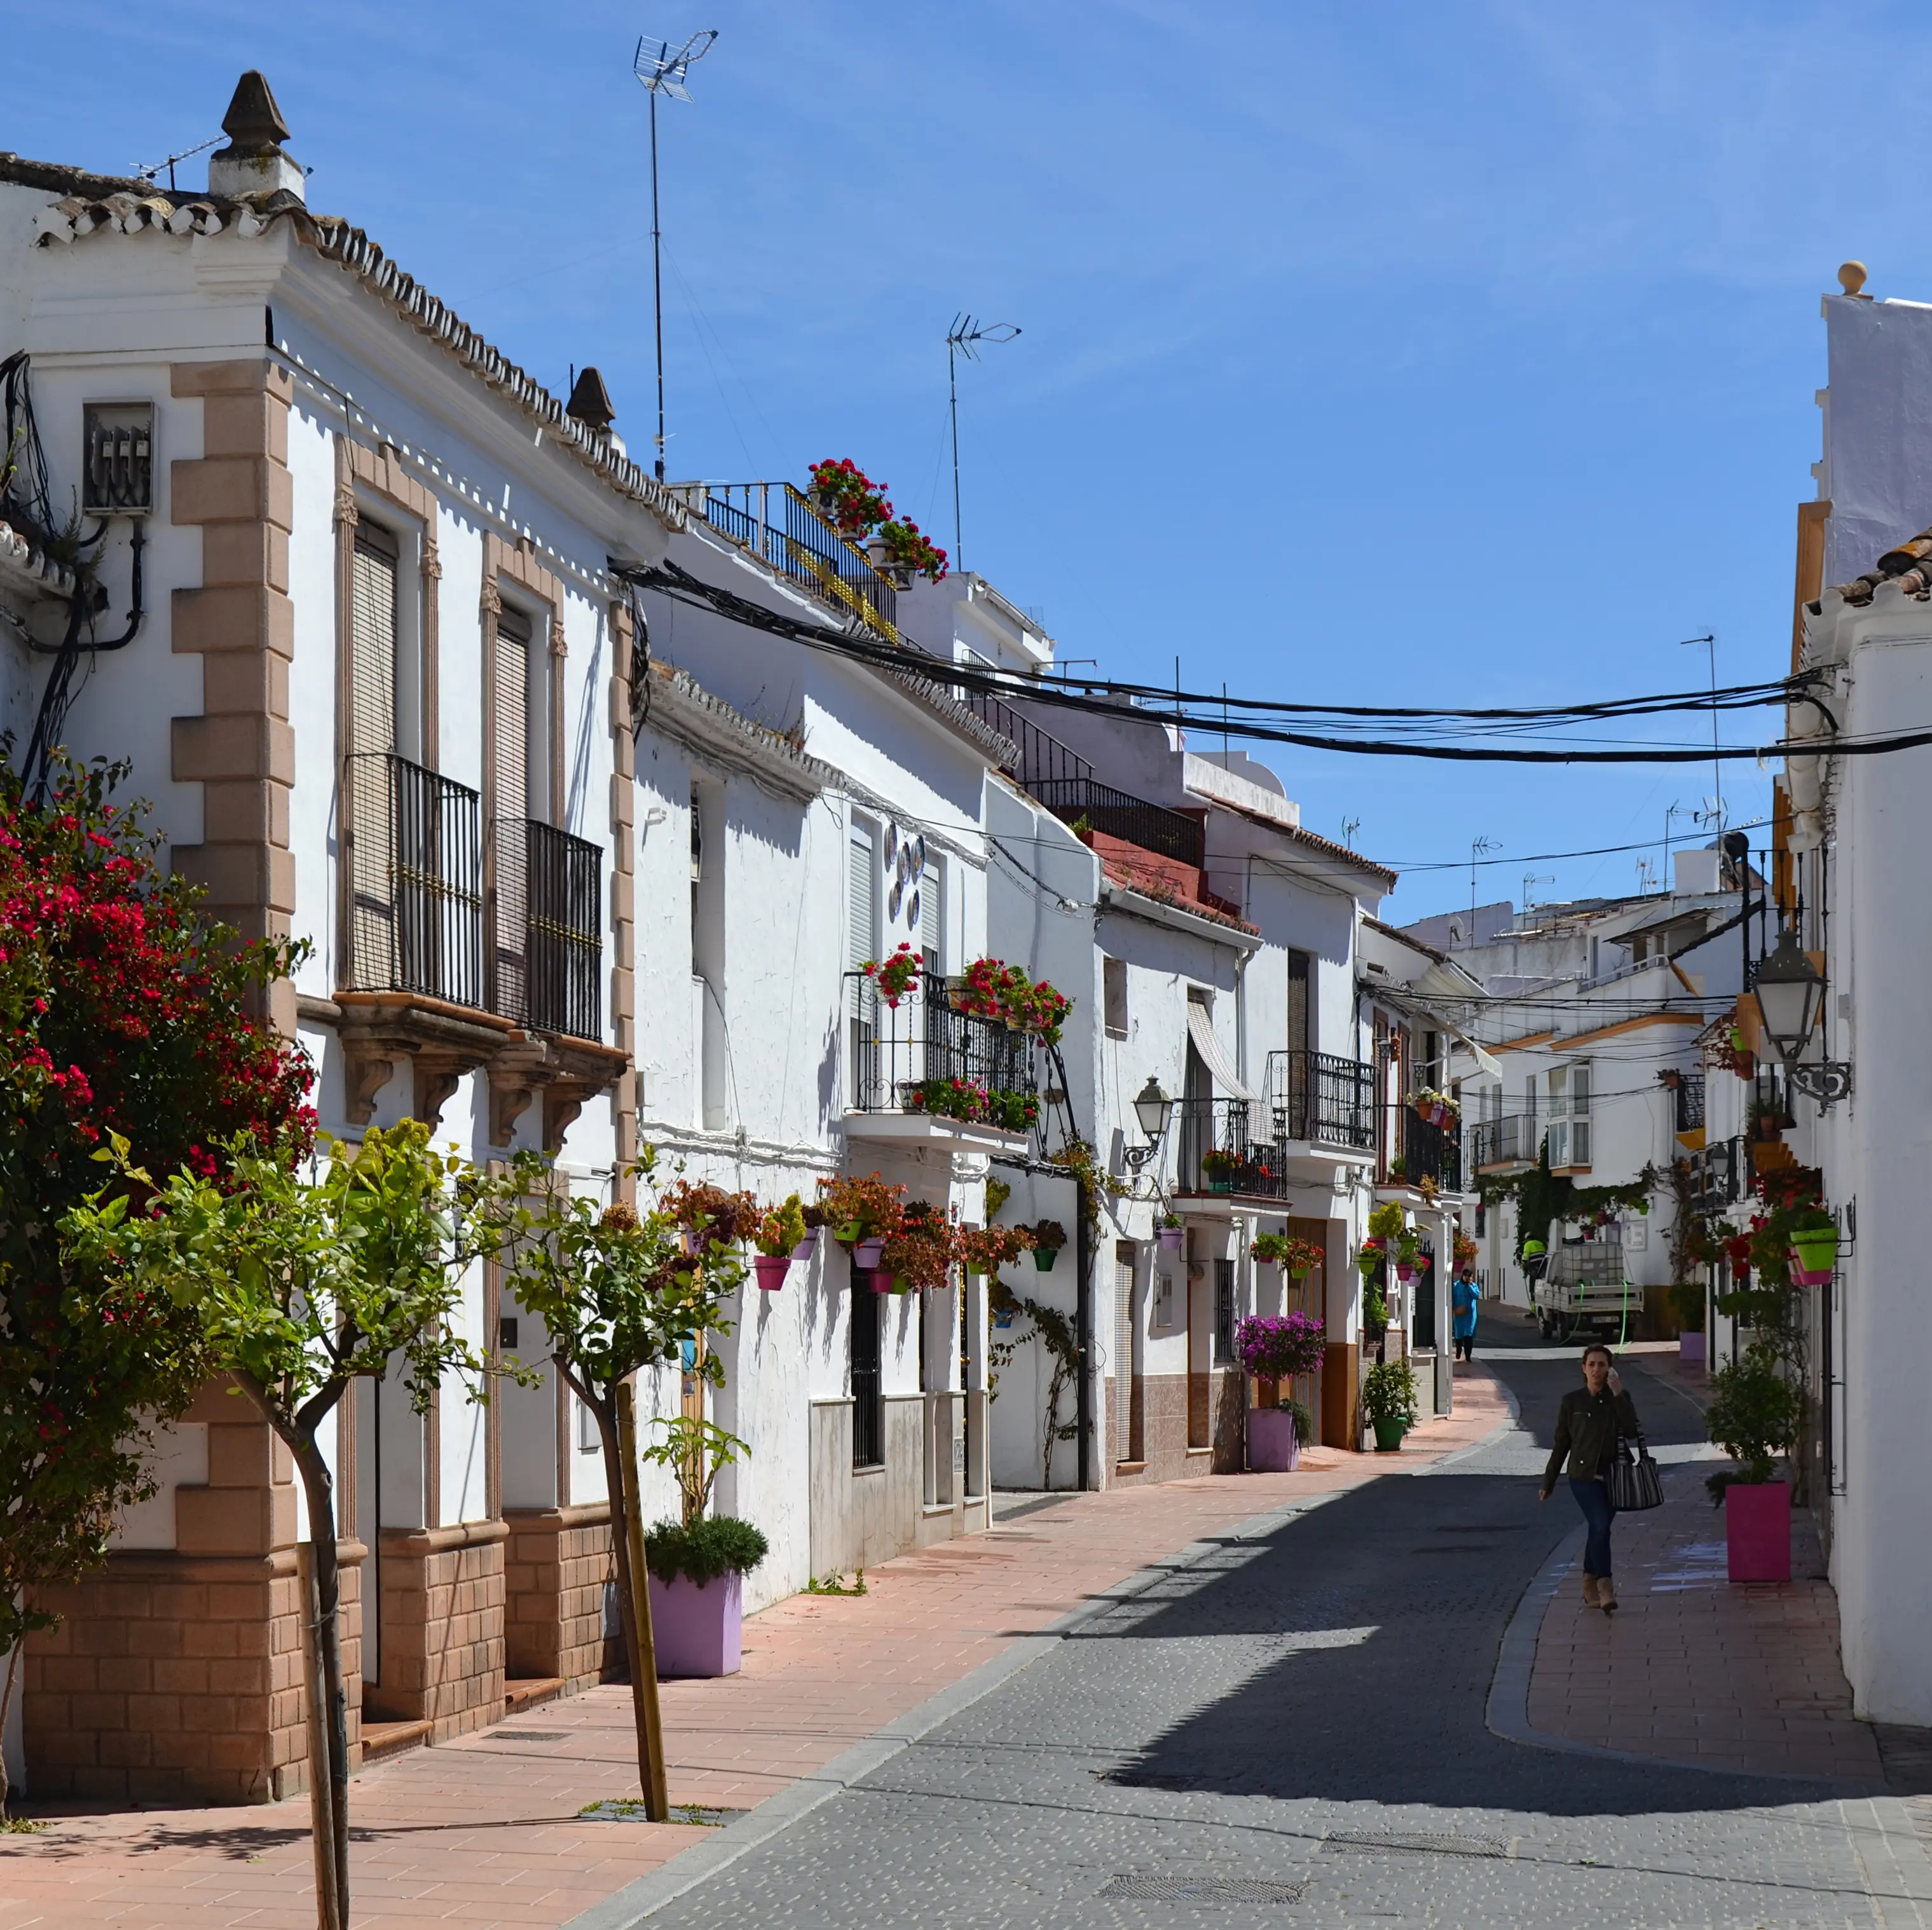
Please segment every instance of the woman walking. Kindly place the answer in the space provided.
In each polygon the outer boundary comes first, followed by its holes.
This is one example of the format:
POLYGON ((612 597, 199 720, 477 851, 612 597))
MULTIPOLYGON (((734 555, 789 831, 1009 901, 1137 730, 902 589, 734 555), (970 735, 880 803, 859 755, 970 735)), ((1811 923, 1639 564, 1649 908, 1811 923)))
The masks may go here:
POLYGON ((1611 1532, 1613 1514, 1606 1479, 1620 1437, 1636 1436, 1640 1429, 1634 1404, 1614 1370, 1610 1349, 1599 1342, 1585 1349, 1581 1363, 1585 1385, 1564 1394, 1559 1408, 1552 1448, 1540 1484, 1540 1499, 1549 1499, 1567 1458, 1570 1486, 1588 1527, 1582 1585, 1586 1604, 1611 1613, 1618 1606, 1612 1579, 1611 1532))
POLYGON ((1473 1358, 1473 1343, 1476 1334, 1480 1294, 1474 1275, 1473 1262, 1464 1262, 1459 1269, 1451 1290, 1454 1358, 1467 1361, 1473 1358))

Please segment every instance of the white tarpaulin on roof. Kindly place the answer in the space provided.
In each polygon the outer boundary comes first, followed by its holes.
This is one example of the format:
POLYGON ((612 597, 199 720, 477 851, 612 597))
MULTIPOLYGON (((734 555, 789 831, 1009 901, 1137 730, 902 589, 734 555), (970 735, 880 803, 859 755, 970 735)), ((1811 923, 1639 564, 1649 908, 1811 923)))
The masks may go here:
POLYGON ((1213 1028, 1208 1009, 1202 1004, 1190 1000, 1187 1010, 1189 1033, 1194 1047, 1215 1082, 1231 1097, 1252 1102, 1259 1098, 1238 1078, 1227 1060, 1213 1028))

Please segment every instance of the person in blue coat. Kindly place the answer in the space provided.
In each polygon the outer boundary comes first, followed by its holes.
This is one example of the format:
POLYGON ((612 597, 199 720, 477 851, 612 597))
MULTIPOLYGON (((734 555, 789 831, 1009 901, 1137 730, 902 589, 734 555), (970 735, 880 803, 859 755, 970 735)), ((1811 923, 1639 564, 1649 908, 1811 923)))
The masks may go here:
POLYGON ((1459 1268, 1451 1289, 1452 1330, 1454 1358, 1466 1360, 1472 1359, 1478 1318, 1479 1295, 1472 1263, 1465 1261, 1459 1268))

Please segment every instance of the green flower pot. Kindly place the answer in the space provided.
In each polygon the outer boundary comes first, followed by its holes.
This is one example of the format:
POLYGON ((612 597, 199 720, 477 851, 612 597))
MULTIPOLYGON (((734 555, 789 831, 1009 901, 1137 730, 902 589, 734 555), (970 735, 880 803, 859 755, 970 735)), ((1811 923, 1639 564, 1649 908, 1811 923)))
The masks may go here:
POLYGON ((1406 1417, 1398 1415, 1390 1417, 1376 1417, 1371 1421, 1378 1452, 1397 1452, 1400 1450, 1403 1437, 1411 1424, 1406 1417))
POLYGON ((1033 1250, 1033 1258, 1036 1270, 1044 1272, 1052 1271, 1060 1249, 1035 1247, 1033 1250))

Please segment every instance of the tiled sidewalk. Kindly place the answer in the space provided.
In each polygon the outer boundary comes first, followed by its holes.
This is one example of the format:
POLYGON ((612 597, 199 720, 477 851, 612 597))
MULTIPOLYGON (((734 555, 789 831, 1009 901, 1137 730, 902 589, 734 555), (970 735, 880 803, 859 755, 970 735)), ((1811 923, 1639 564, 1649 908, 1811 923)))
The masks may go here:
MULTIPOLYGON (((1529 1687, 1527 1715, 1532 1728, 1555 1738, 1704 1766, 1859 1780, 1882 1787, 1885 1778, 1873 1729, 1852 1718, 1850 1690, 1840 1666, 1838 1608, 1808 1517, 1796 1516, 1792 1583, 1732 1585, 1727 1580, 1724 1520, 1703 1490, 1707 1467, 1694 1464, 1667 1474, 1664 1507, 1617 1517, 1614 1547, 1618 1611, 1612 1617, 1582 1605, 1580 1566, 1572 1567, 1544 1613, 1529 1687)), ((1568 1505, 1560 1492, 1548 1505, 1568 1505)))
MULTIPOLYGON (((1043 1630, 1086 1600, 1191 1543, 1294 1500, 1426 1464, 1486 1436, 1508 1418, 1499 1388, 1480 1372, 1456 1380, 1456 1415, 1417 1429, 1400 1458, 1312 1450, 1295 1475, 1223 1476, 1076 1496, 870 1571, 864 1598, 792 1597, 747 1622, 743 1671, 731 1679, 665 1684, 662 1694, 674 1802, 746 1809, 814 1770, 1000 1652, 1012 1637, 1043 1630)), ((353 1881, 357 1930, 388 1930, 430 1922, 550 1930, 693 1844, 693 1826, 580 1820, 585 1805, 638 1793, 628 1689, 611 1686, 536 1709, 453 1744, 375 1765, 352 1784, 353 1881)), ((244 1809, 60 1817, 40 1835, 0 1837, 0 1929, 310 1930, 314 1919, 306 1798, 244 1809)))

